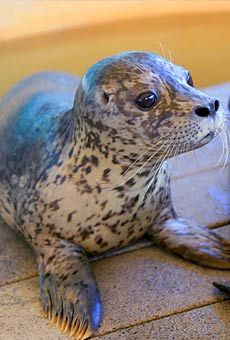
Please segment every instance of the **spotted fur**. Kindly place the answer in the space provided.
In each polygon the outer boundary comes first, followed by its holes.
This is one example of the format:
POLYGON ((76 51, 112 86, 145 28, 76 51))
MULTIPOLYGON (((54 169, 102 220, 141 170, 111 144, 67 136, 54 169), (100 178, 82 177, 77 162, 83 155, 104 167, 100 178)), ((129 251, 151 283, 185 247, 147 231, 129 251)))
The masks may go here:
POLYGON ((223 125, 222 110, 215 107, 215 100, 187 84, 188 71, 154 54, 141 52, 127 52, 103 60, 92 66, 81 79, 74 100, 74 91, 78 81, 72 76, 52 73, 38 74, 25 80, 14 88, 0 103, 0 145, 4 145, 0 152, 0 214, 9 225, 20 232, 34 248, 38 256, 42 304, 48 316, 77 338, 82 339, 92 333, 98 326, 101 314, 99 306, 94 312, 89 310, 89 301, 95 305, 100 305, 97 289, 87 263, 86 253, 98 253, 127 245, 134 242, 147 232, 159 243, 187 258, 205 265, 229 268, 229 244, 205 228, 177 218, 172 206, 167 166, 165 160, 179 154, 202 146, 218 134, 223 125), (146 91, 155 91, 158 103, 149 110, 140 110, 135 103, 137 96, 146 91), (201 234, 210 250, 208 255, 194 245, 201 234), (205 118, 197 116, 194 112, 198 106, 210 109, 210 116, 205 118), (67 297, 63 291, 67 279, 69 292, 67 297), (73 299, 73 291, 79 296, 78 302, 73 299), (92 288, 88 290, 86 282, 90 282, 92 288), (80 274, 72 274, 81 267, 80 274), (75 317, 80 307, 79 320, 75 317), (218 246, 216 250, 213 238, 218 246), (196 234, 195 238, 187 237, 196 234))

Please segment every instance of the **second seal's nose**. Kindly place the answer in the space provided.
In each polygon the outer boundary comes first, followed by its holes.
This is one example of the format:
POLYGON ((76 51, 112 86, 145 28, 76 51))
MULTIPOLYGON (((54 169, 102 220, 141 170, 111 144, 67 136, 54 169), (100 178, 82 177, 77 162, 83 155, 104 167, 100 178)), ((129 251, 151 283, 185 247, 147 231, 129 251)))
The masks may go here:
POLYGON ((211 106, 199 106, 194 109, 194 113, 200 117, 206 117, 210 115, 210 114, 214 114, 213 115, 218 111, 219 107, 219 102, 218 100, 214 100, 210 105, 211 106))

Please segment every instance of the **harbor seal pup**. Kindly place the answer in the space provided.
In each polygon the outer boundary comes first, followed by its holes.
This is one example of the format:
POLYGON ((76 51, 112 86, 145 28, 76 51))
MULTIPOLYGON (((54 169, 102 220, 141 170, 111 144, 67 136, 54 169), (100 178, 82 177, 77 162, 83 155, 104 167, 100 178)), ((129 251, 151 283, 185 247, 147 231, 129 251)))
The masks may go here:
POLYGON ((170 192, 169 177, 166 160, 178 154, 201 147, 212 140, 222 130, 224 120, 219 102, 193 87, 192 79, 188 71, 154 54, 145 52, 126 52, 105 59, 92 66, 81 79, 77 88, 77 80, 70 76, 56 73, 41 73, 28 78, 17 85, 0 101, 0 214, 8 225, 22 234, 35 251, 38 263, 41 298, 42 305, 48 318, 59 326, 61 330, 78 339, 86 339, 99 327, 102 312, 101 303, 96 283, 91 272, 87 256, 125 246, 134 242, 147 233, 154 242, 187 259, 206 266, 226 269, 230 268, 229 243, 209 229, 194 222, 177 216, 173 208, 170 192), (76 85, 77 89, 75 99, 71 88, 76 85))

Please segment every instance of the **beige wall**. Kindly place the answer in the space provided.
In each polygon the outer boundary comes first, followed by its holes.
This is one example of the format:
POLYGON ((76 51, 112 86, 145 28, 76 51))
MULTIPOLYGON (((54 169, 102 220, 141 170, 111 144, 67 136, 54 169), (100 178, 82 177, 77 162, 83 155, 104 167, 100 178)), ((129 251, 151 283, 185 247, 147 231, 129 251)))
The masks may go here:
POLYGON ((0 2, 0 71, 1 75, 0 90, 0 95, 16 82, 27 75, 40 70, 53 70, 70 72, 80 75, 93 63, 105 56, 126 50, 147 50, 162 54, 159 42, 162 44, 167 58, 171 53, 174 61, 190 69, 198 86, 204 86, 229 80, 230 76, 230 69, 229 65, 230 57, 229 37, 230 27, 230 1, 206 1, 190 0, 132 1, 128 0, 118 1, 51 1, 4 1, 0 2))

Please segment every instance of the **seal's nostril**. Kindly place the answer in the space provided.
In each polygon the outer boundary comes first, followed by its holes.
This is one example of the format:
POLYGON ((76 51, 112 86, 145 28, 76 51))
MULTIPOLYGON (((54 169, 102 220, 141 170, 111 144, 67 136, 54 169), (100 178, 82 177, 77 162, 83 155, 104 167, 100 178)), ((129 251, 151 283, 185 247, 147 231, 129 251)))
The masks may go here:
POLYGON ((214 102, 214 106, 215 112, 217 112, 219 108, 220 105, 219 100, 215 100, 214 102))
POLYGON ((197 107, 194 111, 196 115, 198 115, 200 117, 205 117, 209 116, 210 112, 209 108, 207 107, 197 107))

